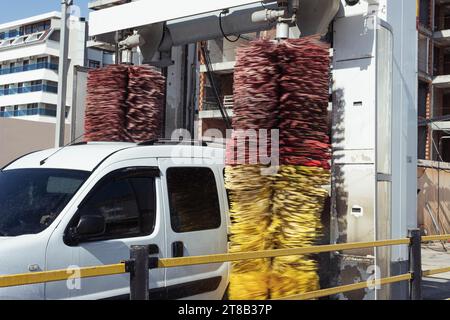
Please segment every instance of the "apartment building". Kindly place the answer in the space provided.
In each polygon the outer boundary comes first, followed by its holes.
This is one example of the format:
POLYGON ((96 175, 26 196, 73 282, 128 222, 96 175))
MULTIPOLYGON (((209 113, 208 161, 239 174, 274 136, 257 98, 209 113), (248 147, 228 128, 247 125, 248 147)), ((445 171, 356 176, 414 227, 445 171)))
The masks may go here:
POLYGON ((419 72, 418 79, 419 135, 418 148, 419 159, 430 160, 441 162, 450 162, 450 1, 444 0, 418 0, 418 15, 419 47, 418 66, 419 72))
MULTIPOLYGON (((58 11, 11 22, 0 24, 0 117, 49 122, 55 122, 58 86, 59 49, 61 15, 58 11)), ((71 17, 69 29, 69 68, 66 113, 69 114, 72 98, 73 70, 74 66, 100 67, 106 64, 113 63, 113 55, 103 50, 93 49, 86 49, 87 31, 87 21, 83 18, 71 17)))

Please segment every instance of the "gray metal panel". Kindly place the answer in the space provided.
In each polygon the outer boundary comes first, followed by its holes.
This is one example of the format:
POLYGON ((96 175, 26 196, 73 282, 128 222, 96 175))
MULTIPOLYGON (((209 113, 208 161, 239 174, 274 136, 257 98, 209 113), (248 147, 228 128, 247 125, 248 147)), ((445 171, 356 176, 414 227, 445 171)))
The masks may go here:
POLYGON ((334 88, 334 116, 335 131, 334 138, 334 147, 339 150, 358 150, 363 153, 367 153, 367 157, 372 157, 373 151, 375 147, 375 122, 376 118, 375 109, 375 66, 374 59, 369 58, 367 59, 361 59, 344 61, 335 63, 333 72, 334 88))
MULTIPOLYGON (((375 189, 375 172, 373 164, 368 165, 350 164, 348 165, 336 165, 333 172, 335 200, 335 204, 336 216, 338 220, 338 233, 339 235, 338 242, 350 242, 375 241, 374 207, 375 189)), ((358 250, 350 251, 349 254, 355 254, 364 256, 373 254, 373 249, 362 249, 358 250)))
POLYGON ((74 83, 73 87, 71 123, 72 123, 71 130, 71 141, 80 140, 84 134, 84 124, 86 105, 87 87, 88 69, 77 65, 74 69, 74 83))
POLYGON ((369 58, 374 56, 375 52, 375 29, 374 25, 376 17, 361 15, 358 15, 336 19, 334 25, 334 61, 343 61, 353 59, 369 58))

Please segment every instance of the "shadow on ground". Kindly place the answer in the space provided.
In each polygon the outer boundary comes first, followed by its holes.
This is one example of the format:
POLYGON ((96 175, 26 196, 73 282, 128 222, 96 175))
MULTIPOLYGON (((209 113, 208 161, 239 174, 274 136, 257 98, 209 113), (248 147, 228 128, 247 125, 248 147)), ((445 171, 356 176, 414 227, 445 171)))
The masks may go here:
POLYGON ((424 300, 445 300, 450 298, 450 279, 434 277, 432 278, 423 278, 422 283, 422 295, 424 300))

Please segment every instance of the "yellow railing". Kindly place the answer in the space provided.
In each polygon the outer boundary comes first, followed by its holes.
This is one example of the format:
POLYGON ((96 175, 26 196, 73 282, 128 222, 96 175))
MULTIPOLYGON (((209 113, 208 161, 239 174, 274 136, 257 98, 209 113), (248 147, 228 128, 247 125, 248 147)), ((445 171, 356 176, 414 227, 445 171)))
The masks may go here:
MULTIPOLYGON (((74 276, 74 269, 66 269, 62 270, 46 271, 40 272, 10 275, 4 275, 0 276, 0 288, 43 283, 67 280, 74 276)), ((120 264, 106 265, 93 267, 89 267, 76 269, 77 278, 88 278, 113 275, 126 273, 125 267, 125 263, 118 263, 120 264)))
MULTIPOLYGON (((311 254, 369 248, 399 245, 411 245, 411 238, 406 238, 402 239, 374 241, 370 242, 353 243, 313 246, 300 248, 269 250, 253 252, 232 253, 203 256, 196 256, 176 258, 168 258, 158 259, 155 268, 170 268, 197 265, 230 262, 244 260, 311 254)), ((282 300, 302 300, 315 299, 340 293, 367 288, 377 285, 385 285, 399 282, 413 280, 414 274, 410 272, 406 274, 336 287, 314 291, 284 298, 282 300)), ((74 274, 72 269, 63 270, 45 271, 41 272, 0 276, 0 288, 67 280, 73 278, 74 274)), ((88 278, 121 274, 129 272, 127 268, 127 262, 122 262, 117 264, 80 268, 76 270, 76 274, 77 278, 88 278)), ((450 240, 450 235, 441 235, 421 237, 421 242, 440 241, 445 241, 450 240)), ((450 272, 450 267, 422 271, 422 276, 429 276, 441 273, 450 272)))

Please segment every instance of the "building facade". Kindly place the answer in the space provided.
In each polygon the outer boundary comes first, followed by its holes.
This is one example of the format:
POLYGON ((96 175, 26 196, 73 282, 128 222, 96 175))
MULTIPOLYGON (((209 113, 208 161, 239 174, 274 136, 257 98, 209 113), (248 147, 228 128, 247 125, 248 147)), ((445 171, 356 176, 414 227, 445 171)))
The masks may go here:
MULTIPOLYGON (((7 23, 0 24, 0 118, 15 118, 34 121, 55 122, 58 87, 58 74, 60 43, 59 44, 61 15, 57 11, 7 23)), ((87 33, 88 25, 84 18, 71 17, 69 28, 69 68, 66 113, 69 114, 72 97, 73 73, 74 66, 100 67, 109 63, 113 63, 113 55, 99 49, 86 49, 87 33)))
POLYGON ((418 65, 419 69, 418 82, 419 132, 418 151, 419 159, 430 160, 441 162, 450 162, 450 2, 445 0, 418 0, 417 5, 418 11, 419 49, 418 65))

